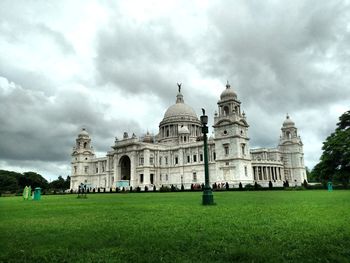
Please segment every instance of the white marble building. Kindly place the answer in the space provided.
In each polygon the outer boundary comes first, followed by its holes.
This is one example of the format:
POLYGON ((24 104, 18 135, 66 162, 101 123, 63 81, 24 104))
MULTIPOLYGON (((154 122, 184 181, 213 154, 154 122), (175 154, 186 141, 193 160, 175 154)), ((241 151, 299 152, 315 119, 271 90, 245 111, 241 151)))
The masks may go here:
MULTIPOLYGON (((91 138, 84 128, 79 134, 72 155, 71 189, 77 189, 81 183, 93 188, 112 188, 124 186, 141 187, 142 190, 146 186, 150 188, 155 185, 157 189, 163 185, 190 188, 192 184, 204 184, 203 142, 201 138, 201 124, 194 110, 185 103, 180 88, 176 98, 176 103, 167 109, 162 120, 159 125, 159 132, 156 136, 152 136, 148 133, 139 139, 136 135, 128 136, 127 132, 119 141, 116 137, 112 150, 107 152, 106 157, 96 158, 91 143, 91 138)), ((288 115, 282 126, 278 146, 274 148, 249 149, 248 124, 245 114, 241 108, 241 103, 228 83, 218 102, 218 113, 215 113, 214 122, 214 135, 209 138, 208 147, 210 182, 219 184, 228 182, 231 187, 238 187, 240 182, 244 185, 258 183, 266 187, 270 180, 274 186, 282 186, 284 181, 288 180, 291 185, 300 184, 306 179, 306 174, 303 157, 303 146, 294 123, 288 115)))

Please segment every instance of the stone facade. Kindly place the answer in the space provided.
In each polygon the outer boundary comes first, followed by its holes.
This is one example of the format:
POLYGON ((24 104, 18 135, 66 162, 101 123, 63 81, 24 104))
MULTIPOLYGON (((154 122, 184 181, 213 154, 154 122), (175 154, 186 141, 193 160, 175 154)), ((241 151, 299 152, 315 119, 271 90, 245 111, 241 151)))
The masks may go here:
MULTIPOLYGON (((84 128, 78 135, 72 155, 71 189, 76 190, 81 183, 93 188, 99 188, 134 187, 149 188, 174 185, 179 188, 183 185, 187 189, 194 185, 201 185, 204 181, 204 166, 203 143, 201 135, 201 124, 194 110, 185 103, 180 86, 176 99, 176 103, 168 108, 159 126, 159 132, 155 137, 148 133, 139 139, 134 133, 130 138, 126 132, 120 140, 116 138, 111 150, 103 158, 96 158, 89 134, 84 128)), ((267 187, 270 181, 276 186, 282 186, 284 181, 300 185, 306 178, 303 156, 303 146, 294 123, 288 115, 282 126, 282 133, 277 148, 250 149, 249 144, 248 130, 249 126, 244 112, 241 108, 241 103, 228 83, 218 102, 218 110, 214 118, 214 135, 208 139, 208 150, 210 183, 222 185, 227 182, 232 187, 238 187, 240 182, 244 185, 257 183, 267 187)))

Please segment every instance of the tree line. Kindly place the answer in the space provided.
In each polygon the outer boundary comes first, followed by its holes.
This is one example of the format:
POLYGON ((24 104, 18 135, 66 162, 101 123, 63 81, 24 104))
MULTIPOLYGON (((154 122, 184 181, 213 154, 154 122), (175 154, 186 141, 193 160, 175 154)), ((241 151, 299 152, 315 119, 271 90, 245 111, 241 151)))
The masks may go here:
POLYGON ((61 175, 57 179, 51 182, 49 182, 41 175, 37 173, 29 171, 29 172, 20 173, 12 171, 0 170, 0 193, 18 193, 22 192, 25 186, 31 186, 32 189, 39 187, 43 189, 43 191, 49 190, 56 191, 63 191, 70 188, 70 179, 69 175, 65 180, 61 175))

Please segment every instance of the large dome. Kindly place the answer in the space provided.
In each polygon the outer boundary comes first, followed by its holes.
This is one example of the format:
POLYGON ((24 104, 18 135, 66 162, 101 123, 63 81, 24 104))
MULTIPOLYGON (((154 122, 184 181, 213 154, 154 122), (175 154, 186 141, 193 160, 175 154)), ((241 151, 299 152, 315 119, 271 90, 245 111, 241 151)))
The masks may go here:
POLYGON ((237 94, 234 92, 229 83, 227 83, 226 88, 221 94, 220 97, 221 100, 236 99, 237 99, 237 94))
POLYGON ((186 104, 182 103, 176 103, 168 108, 164 115, 164 119, 165 119, 173 117, 190 117, 197 118, 197 116, 195 112, 191 107, 186 104))
POLYGON ((194 110, 188 105, 184 103, 183 96, 179 89, 179 93, 177 95, 176 103, 168 108, 165 113, 164 116, 163 121, 165 120, 177 118, 186 117, 198 119, 196 114, 194 110))

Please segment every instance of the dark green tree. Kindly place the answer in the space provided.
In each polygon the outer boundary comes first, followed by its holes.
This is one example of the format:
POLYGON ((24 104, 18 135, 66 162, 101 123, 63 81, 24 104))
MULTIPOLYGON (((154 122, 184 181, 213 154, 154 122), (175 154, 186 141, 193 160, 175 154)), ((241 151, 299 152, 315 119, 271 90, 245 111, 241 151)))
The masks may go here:
POLYGON ((322 147, 323 152, 320 158, 320 162, 315 166, 312 173, 316 176, 315 177, 324 182, 331 180, 337 182, 341 182, 345 186, 349 185, 350 171, 350 110, 340 116, 339 121, 335 130, 330 136, 328 136, 322 147))
POLYGON ((27 185, 27 186, 31 186, 32 188, 33 189, 37 187, 39 187, 43 189, 47 189, 49 185, 47 180, 39 174, 34 172, 25 172, 18 182, 22 189, 23 188, 27 185))
POLYGON ((67 189, 70 187, 66 188, 66 182, 61 175, 60 177, 59 175, 58 179, 55 180, 50 183, 49 186, 50 188, 56 190, 60 191, 60 190, 62 191, 67 189))
POLYGON ((0 195, 4 192, 9 192, 13 193, 17 191, 18 189, 18 185, 17 181, 15 177, 8 174, 0 174, 0 195))

